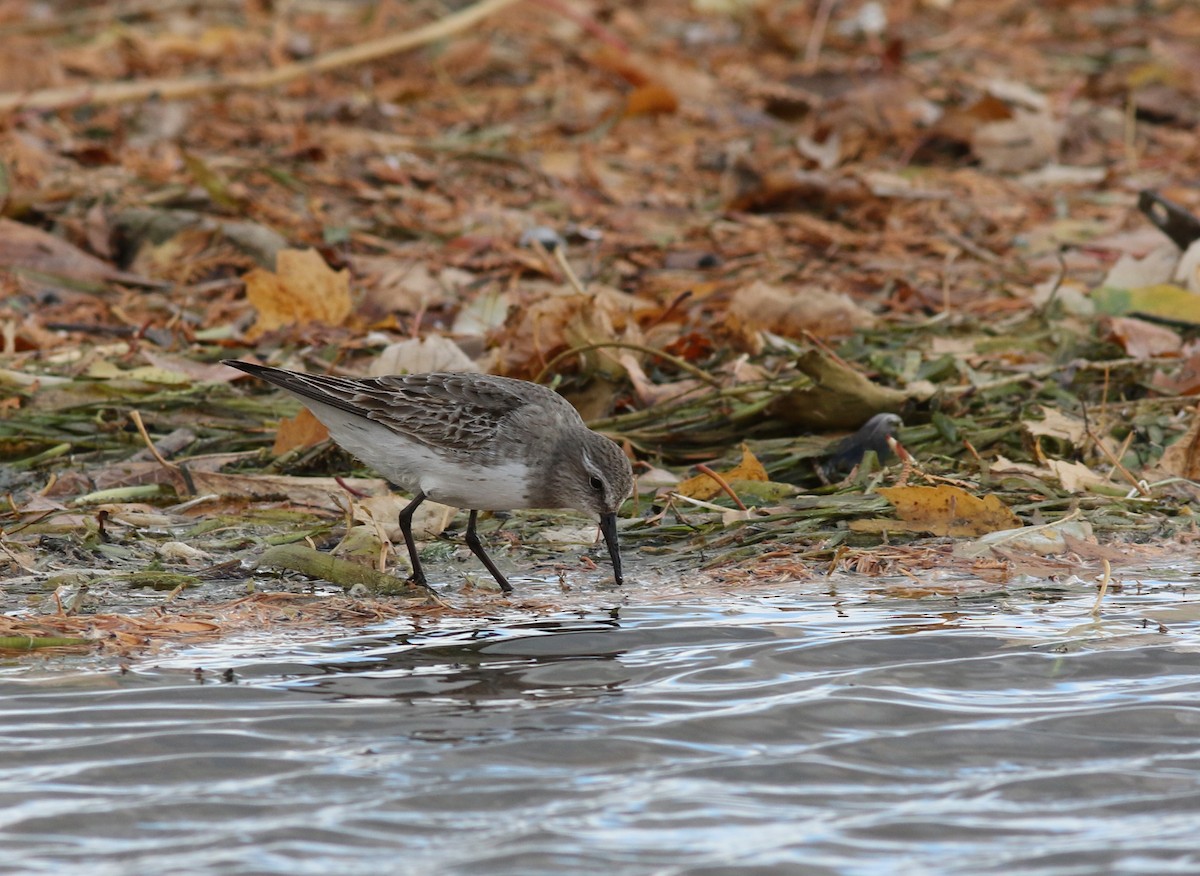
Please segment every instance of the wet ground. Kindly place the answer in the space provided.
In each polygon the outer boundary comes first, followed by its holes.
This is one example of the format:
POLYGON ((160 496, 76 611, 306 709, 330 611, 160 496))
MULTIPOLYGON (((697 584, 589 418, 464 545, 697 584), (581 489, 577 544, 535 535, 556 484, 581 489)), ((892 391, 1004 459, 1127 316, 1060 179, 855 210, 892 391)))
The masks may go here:
MULTIPOLYGON (((0 841, 7 873, 36 873, 411 874, 1098 873, 1200 872, 1200 592, 1191 574, 1161 570, 1127 575, 1094 616, 1095 582, 1073 579, 971 597, 882 595, 879 579, 858 578, 761 586, 751 593, 683 597, 666 605, 635 582, 618 594, 596 586, 575 610, 544 616, 499 607, 489 619, 391 620, 337 636, 290 626, 167 651, 127 664, 70 656, 27 656, 0 663, 0 841)), ((558 585, 523 582, 527 592, 558 585)))

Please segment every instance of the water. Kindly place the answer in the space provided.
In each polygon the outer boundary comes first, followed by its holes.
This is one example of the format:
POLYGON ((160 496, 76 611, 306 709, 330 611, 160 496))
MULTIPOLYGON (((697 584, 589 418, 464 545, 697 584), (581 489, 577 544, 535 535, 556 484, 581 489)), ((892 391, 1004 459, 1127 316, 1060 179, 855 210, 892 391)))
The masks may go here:
POLYGON ((1080 582, 1053 592, 1018 591, 971 599, 893 597, 859 583, 826 594, 807 583, 660 605, 628 587, 617 612, 601 605, 543 618, 511 611, 487 621, 444 620, 423 630, 398 620, 334 640, 272 633, 178 652, 122 671, 66 658, 25 659, 0 666, 0 872, 12 873, 169 874, 595 874, 1200 873, 1200 607, 1189 578, 1164 578, 1108 595, 1098 620, 1090 614, 1096 589, 1080 582))

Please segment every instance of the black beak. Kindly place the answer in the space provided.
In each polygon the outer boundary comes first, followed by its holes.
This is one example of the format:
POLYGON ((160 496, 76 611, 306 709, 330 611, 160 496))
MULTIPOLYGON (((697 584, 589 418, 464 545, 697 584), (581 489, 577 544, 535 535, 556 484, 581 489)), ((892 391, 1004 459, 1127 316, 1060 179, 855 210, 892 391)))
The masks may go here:
POLYGON ((616 517, 615 513, 600 514, 600 529, 607 544, 614 569, 616 585, 623 585, 623 577, 617 535, 616 517))

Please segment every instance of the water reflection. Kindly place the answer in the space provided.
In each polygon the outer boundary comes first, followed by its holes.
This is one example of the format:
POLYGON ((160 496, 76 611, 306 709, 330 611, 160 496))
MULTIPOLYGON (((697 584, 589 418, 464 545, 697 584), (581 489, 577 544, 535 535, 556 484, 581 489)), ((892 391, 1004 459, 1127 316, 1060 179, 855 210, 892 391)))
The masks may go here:
POLYGON ((649 605, 552 618, 502 617, 482 623, 415 630, 398 622, 334 641, 242 640, 199 649, 125 673, 22 664, 0 674, 0 838, 13 871, 300 873, 754 873, 1196 872, 1200 763, 1199 612, 1188 587, 1128 587, 1095 619, 1090 588, 1059 591, 1056 599, 882 599, 877 595, 778 593, 677 606, 649 605), (191 670, 198 665, 213 679, 232 669, 234 682, 199 684, 191 670))
POLYGON ((340 699, 387 698, 410 702, 427 697, 469 706, 500 705, 528 700, 586 696, 613 691, 628 677, 615 660, 627 646, 619 636, 609 635, 621 628, 616 618, 588 622, 544 620, 505 627, 399 636, 390 641, 375 639, 369 644, 356 641, 354 672, 348 672, 339 655, 330 660, 314 660, 311 666, 323 674, 290 685, 291 689, 329 695, 340 699))

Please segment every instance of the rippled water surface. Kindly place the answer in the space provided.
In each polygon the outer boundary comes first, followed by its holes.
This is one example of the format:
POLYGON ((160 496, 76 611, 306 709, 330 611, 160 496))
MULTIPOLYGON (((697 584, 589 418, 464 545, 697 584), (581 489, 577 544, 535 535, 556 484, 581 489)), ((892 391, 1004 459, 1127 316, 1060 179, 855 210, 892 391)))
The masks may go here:
POLYGON ((1200 873, 1200 603, 1190 577, 1162 575, 1108 595, 1098 619, 1090 614, 1096 590, 1083 584, 978 597, 905 599, 854 585, 827 592, 809 583, 664 605, 628 588, 607 606, 547 617, 500 615, 489 621, 447 620, 421 630, 399 620, 335 640, 262 636, 177 652, 125 672, 63 657, 0 663, 0 871, 12 873, 177 874, 367 874, 1146 873, 1200 873))

